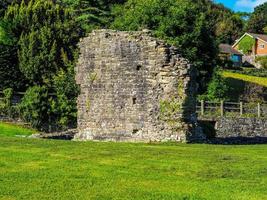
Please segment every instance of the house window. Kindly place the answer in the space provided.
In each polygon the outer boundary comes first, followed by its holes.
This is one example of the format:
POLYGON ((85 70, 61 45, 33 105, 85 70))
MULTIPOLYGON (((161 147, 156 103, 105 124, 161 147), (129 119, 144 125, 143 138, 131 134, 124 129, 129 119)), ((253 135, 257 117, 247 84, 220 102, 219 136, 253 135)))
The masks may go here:
POLYGON ((260 46, 260 49, 264 49, 265 47, 265 45, 263 44, 258 45, 260 46))

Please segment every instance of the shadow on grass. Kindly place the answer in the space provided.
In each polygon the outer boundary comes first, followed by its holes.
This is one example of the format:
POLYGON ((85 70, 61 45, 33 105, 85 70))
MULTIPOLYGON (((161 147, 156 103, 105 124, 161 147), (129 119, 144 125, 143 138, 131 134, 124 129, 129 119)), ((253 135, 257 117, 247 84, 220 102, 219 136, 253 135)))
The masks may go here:
POLYGON ((267 144, 267 137, 230 137, 226 138, 214 138, 209 140, 208 143, 213 144, 233 145, 244 145, 261 144, 267 144))

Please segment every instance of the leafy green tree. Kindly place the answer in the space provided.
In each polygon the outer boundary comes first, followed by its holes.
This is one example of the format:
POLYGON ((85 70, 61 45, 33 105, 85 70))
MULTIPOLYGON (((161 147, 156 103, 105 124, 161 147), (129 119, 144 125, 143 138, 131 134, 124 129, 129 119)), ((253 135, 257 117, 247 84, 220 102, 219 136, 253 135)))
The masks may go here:
POLYGON ((218 102, 222 100, 226 101, 229 100, 228 97, 229 89, 230 89, 226 81, 221 75, 221 71, 218 67, 214 69, 213 75, 211 81, 209 82, 207 91, 204 95, 200 95, 198 99, 212 101, 218 102))
POLYGON ((50 104, 52 100, 53 99, 49 98, 48 91, 46 87, 36 86, 35 86, 28 88, 24 96, 21 103, 20 102, 19 108, 22 119, 26 121, 31 122, 31 124, 34 128, 38 128, 42 130, 48 131, 50 125, 54 122, 51 118, 51 115, 49 115, 51 112, 50 108, 50 104))
POLYGON ((18 52, 17 40, 12 33, 11 28, 12 30, 12 25, 6 21, 4 20, 0 21, 0 90, 4 90, 6 88, 12 88, 17 91, 24 91, 25 87, 27 83, 24 76, 20 71, 18 65, 18 61, 17 50, 18 52))
POLYGON ((212 29, 215 34, 216 38, 215 38, 218 43, 226 43, 231 44, 243 34, 244 28, 246 23, 246 19, 248 15, 247 13, 236 13, 231 10, 227 8, 222 4, 217 4, 213 3, 209 2, 211 3, 207 3, 207 11, 209 27, 212 29))
POLYGON ((264 33, 264 29, 267 25, 267 2, 263 4, 256 7, 249 20, 248 21, 247 31, 249 32, 256 33, 264 33))
POLYGON ((16 91, 24 91, 27 84, 27 82, 24 76, 20 71, 18 65, 17 51, 17 47, 16 46, 12 46, 0 44, 0 91, 5 89, 6 88, 12 88, 16 91))
POLYGON ((73 20, 71 11, 55 3, 51 0, 32 0, 26 5, 23 0, 21 4, 15 4, 9 7, 4 18, 13 24, 13 32, 19 39, 19 61, 20 69, 27 78, 32 84, 44 84, 51 87, 52 77, 59 69, 66 68, 61 56, 63 51, 67 55, 69 60, 73 61, 73 54, 76 49, 76 45, 80 38, 83 34, 81 29, 77 23, 73 20))
POLYGON ((17 57, 20 70, 29 82, 30 86, 21 104, 21 113, 24 119, 32 123, 33 126, 49 132, 55 128, 64 128, 71 124, 75 124, 76 120, 76 107, 77 89, 74 79, 74 66, 77 56, 77 44, 80 37, 84 36, 85 32, 81 27, 80 23, 77 23, 73 10, 51 0, 32 0, 28 2, 23 1, 18 4, 13 4, 9 6, 5 14, 4 21, 12 24, 11 31, 14 36, 17 40, 17 57), (47 95, 52 92, 54 95, 47 95))
POLYGON ((111 22, 112 18, 111 13, 110 15, 110 10, 113 4, 122 4, 127 1, 125 0, 59 0, 57 1, 68 7, 74 10, 74 13, 76 17, 76 21, 81 24, 82 27, 88 32, 92 31, 93 29, 102 28, 107 28, 111 22))
POLYGON ((76 104, 78 93, 78 89, 75 83, 74 75, 74 71, 72 66, 70 66, 67 71, 62 71, 64 70, 59 71, 57 75, 54 76, 54 85, 56 89, 56 94, 57 98, 52 106, 52 110, 55 116, 57 116, 58 126, 63 129, 67 128, 68 127, 75 127, 76 125, 77 109, 77 102, 76 104))

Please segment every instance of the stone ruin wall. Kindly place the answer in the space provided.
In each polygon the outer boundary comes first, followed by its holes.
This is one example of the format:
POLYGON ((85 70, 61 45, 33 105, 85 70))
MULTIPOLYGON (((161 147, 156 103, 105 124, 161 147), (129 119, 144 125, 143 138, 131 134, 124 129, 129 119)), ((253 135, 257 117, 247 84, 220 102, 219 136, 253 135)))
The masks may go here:
POLYGON ((195 79, 196 73, 194 69, 188 62, 178 54, 176 49, 155 38, 151 37, 149 31, 131 32, 123 32, 108 30, 98 30, 92 32, 88 37, 81 40, 80 45, 80 56, 76 70, 76 80, 80 87, 81 92, 78 98, 78 128, 79 132, 75 137, 76 140, 96 140, 119 141, 139 141, 143 142, 156 141, 189 141, 201 137, 201 132, 197 131, 196 125, 195 106, 195 96, 197 87, 195 79))
POLYGON ((258 137, 267 138, 267 122, 266 118, 221 118, 216 121, 215 127, 216 131, 216 137, 219 138, 236 138, 236 137, 253 138, 258 137))

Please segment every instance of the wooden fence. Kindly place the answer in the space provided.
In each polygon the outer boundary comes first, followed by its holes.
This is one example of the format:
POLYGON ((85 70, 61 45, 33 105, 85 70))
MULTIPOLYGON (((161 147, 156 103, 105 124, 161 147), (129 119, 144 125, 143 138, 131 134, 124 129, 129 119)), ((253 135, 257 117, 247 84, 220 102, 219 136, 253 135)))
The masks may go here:
POLYGON ((254 102, 250 103, 238 102, 240 103, 234 102, 223 102, 225 101, 217 102, 203 101, 199 101, 197 105, 197 112, 200 117, 214 118, 219 117, 248 117, 267 118, 267 104, 265 103, 256 103, 254 102))
MULTIPOLYGON (((12 98, 11 102, 12 100, 12 105, 16 105, 21 102, 21 100, 25 94, 25 92, 13 92, 12 98)), ((4 96, 3 98, 4 94, 3 91, 0 91, 0 103, 3 99, 4 101, 4 96)), ((57 96, 56 95, 55 93, 48 93, 48 96, 53 97, 57 96)))
MULTIPOLYGON (((198 100, 196 109, 199 117, 208 118, 229 117, 248 117, 267 118, 267 103, 257 103, 253 102, 249 103, 239 102, 223 102, 225 101, 217 102, 203 101, 199 101, 198 100)), ((23 92, 14 92, 13 95, 12 104, 14 105, 18 104, 21 100, 25 93, 23 92)), ((3 98, 3 93, 4 92, 0 91, 0 102, 3 98)), ((55 94, 51 93, 47 94, 50 96, 55 96, 55 94)))

